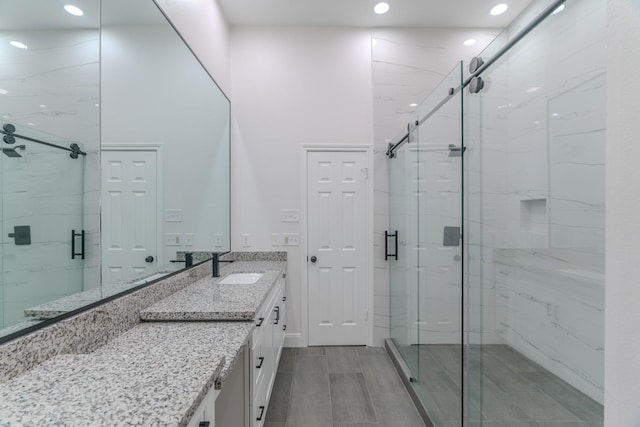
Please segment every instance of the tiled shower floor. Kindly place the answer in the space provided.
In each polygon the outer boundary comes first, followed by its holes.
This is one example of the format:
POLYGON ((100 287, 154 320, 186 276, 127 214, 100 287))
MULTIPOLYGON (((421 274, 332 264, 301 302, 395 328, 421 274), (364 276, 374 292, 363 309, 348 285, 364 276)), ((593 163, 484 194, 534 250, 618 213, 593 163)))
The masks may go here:
MULTIPOLYGON (((470 350, 469 364, 472 373, 470 382, 471 404, 464 411, 469 414, 470 426, 499 427, 541 426, 546 427, 603 427, 603 406, 590 398, 538 365, 505 345, 476 346, 470 350)), ((460 426, 461 412, 461 355, 460 346, 450 345, 420 345, 402 349, 411 364, 419 358, 419 380, 413 383, 430 416, 436 427, 447 427, 460 426)))

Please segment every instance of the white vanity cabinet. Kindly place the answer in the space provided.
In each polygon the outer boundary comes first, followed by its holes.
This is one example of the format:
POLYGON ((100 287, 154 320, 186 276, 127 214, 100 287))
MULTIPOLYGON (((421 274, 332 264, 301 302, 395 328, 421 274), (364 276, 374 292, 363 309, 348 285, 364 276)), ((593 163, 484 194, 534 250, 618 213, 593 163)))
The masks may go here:
POLYGON ((201 403, 188 424, 187 427, 215 427, 215 414, 216 398, 220 390, 216 390, 213 385, 201 403))
POLYGON ((251 335, 250 400, 251 404, 250 427, 260 427, 264 426, 269 400, 273 387, 283 345, 286 328, 286 311, 285 280, 283 275, 278 281, 267 297, 264 304, 256 311, 256 327, 251 335))

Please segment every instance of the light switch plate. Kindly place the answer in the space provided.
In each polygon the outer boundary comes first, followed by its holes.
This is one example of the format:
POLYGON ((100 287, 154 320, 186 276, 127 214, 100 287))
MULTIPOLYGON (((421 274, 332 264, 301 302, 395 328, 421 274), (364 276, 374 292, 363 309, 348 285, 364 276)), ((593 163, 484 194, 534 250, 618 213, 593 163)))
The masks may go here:
POLYGON ((180 233, 166 233, 164 236, 164 244, 167 246, 179 246, 183 243, 181 243, 182 239, 180 233))
POLYGON ((283 233, 283 238, 282 243, 283 241, 283 246, 299 246, 299 233, 283 233))
POLYGON ((242 247, 250 247, 250 234, 241 234, 241 243, 242 247))
POLYGON ((273 247, 277 247, 280 246, 280 234, 278 233, 272 233, 271 236, 271 243, 273 247))
POLYGON ((289 223, 295 223, 299 222, 299 210, 297 209, 284 209, 282 212, 282 222, 289 223))
POLYGON ((165 223, 166 222, 182 222, 182 210, 180 209, 165 209, 164 214, 165 223))
POLYGON ((192 233, 185 233, 184 236, 183 242, 184 246, 193 246, 194 236, 194 234, 192 233))

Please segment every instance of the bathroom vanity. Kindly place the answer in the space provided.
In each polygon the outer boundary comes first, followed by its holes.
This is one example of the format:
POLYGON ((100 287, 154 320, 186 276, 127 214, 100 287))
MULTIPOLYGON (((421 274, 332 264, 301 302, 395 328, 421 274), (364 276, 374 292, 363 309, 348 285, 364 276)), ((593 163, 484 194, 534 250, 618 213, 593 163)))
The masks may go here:
MULTIPOLYGON (((120 301, 121 312, 129 310, 124 317, 137 315, 135 324, 95 348, 74 354, 64 350, 0 384, 0 425, 99 425, 236 426, 259 427, 263 425, 284 339, 286 327, 286 262, 284 253, 241 254, 232 252, 220 266, 220 278, 203 274, 210 273, 211 261, 193 268, 200 272, 189 283, 171 294, 152 300, 136 292, 124 297, 133 305, 143 299, 150 302, 130 310, 120 301)), ((0 346, 0 367, 7 367, 7 358, 20 356, 0 346)), ((78 316, 99 316, 99 310, 110 311, 108 304, 78 316)), ((60 321, 58 328, 69 327, 72 335, 74 328, 60 321)), ((22 344, 27 346, 35 341, 26 339, 22 344)), ((162 281, 140 291, 162 285, 162 281)), ((91 339, 88 335, 80 333, 81 339, 91 339)))

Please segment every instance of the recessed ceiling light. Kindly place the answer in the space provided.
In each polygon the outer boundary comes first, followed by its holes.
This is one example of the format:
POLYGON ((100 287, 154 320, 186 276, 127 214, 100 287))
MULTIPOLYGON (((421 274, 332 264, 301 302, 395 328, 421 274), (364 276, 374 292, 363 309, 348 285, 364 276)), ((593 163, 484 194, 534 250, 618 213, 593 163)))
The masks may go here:
POLYGON ((532 87, 526 90, 527 93, 532 93, 537 91, 541 89, 540 87, 532 87))
POLYGON ((389 4, 385 2, 379 2, 381 3, 377 3, 374 8, 374 12, 377 14, 384 14, 388 12, 390 7, 389 8, 389 4))
POLYGON ((411 102, 410 107, 417 107, 418 104, 416 103, 412 103, 411 102))
POLYGON ((471 46, 475 44, 476 42, 476 40, 474 39, 467 39, 469 40, 465 40, 463 43, 464 46, 471 46))
POLYGON ((372 46, 376 46, 377 45, 377 41, 376 39, 372 39, 372 46))
POLYGON ((69 4, 68 4, 64 6, 65 11, 66 11, 70 14, 74 15, 75 16, 82 16, 85 14, 84 13, 81 9, 76 6, 69 4))
POLYGON ((44 104, 43 104, 38 105, 42 108, 46 108, 48 107, 44 104))
POLYGON ((27 125, 31 126, 35 126, 35 123, 31 122, 28 122, 27 125))
POLYGON ((0 94, 4 95, 8 94, 8 91, 4 89, 1 89, 0 87, 0 94))
POLYGON ((552 14, 556 14, 564 10, 565 8, 565 4, 561 4, 563 5, 558 6, 553 12, 552 14))
POLYGON ((503 14, 508 9, 508 5, 504 3, 502 3, 493 7, 490 12, 491 15, 495 16, 503 14))
POLYGON ((28 49, 28 46, 25 44, 21 42, 17 41, 10 41, 9 44, 17 48, 24 49, 28 49))

